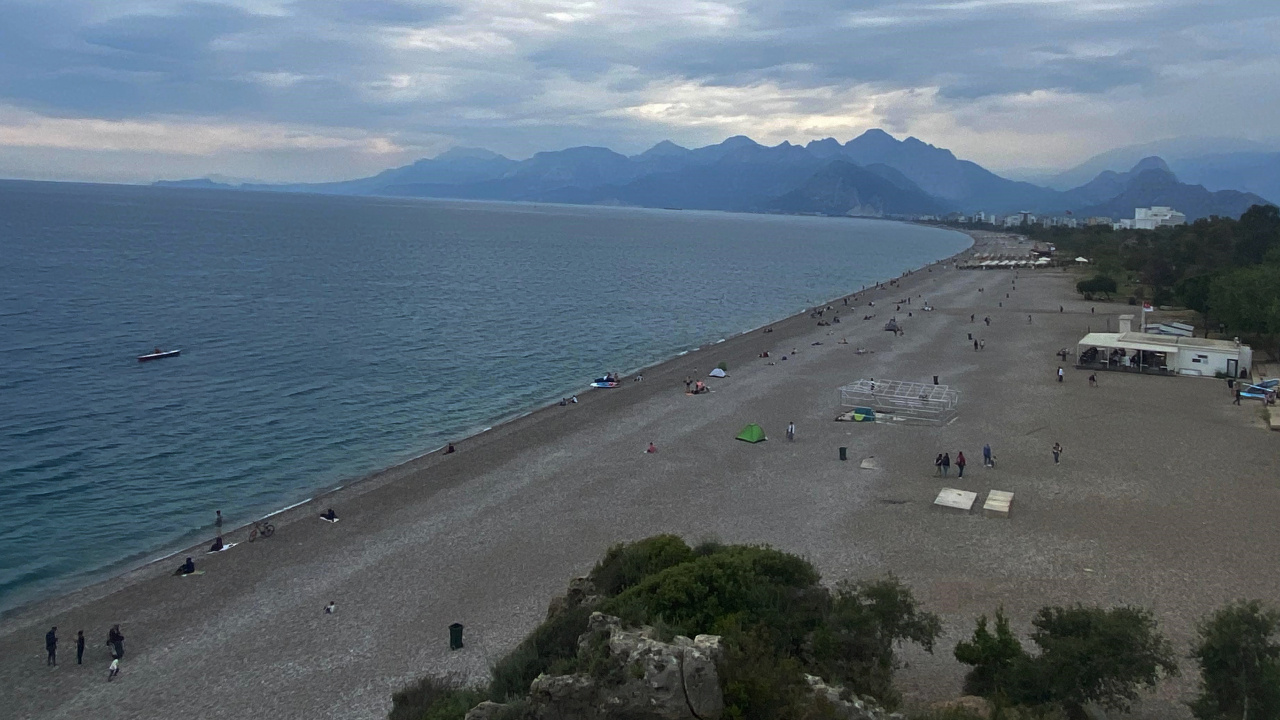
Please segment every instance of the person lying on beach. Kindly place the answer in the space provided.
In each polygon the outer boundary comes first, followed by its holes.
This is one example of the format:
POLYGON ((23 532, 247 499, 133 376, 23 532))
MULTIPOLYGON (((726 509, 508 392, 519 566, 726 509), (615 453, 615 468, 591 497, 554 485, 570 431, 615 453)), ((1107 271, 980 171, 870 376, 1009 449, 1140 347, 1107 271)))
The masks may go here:
POLYGON ((209 552, 218 552, 225 548, 222 536, 218 536, 210 547, 209 552))
POLYGON ((336 522, 338 518, 335 512, 332 508, 330 508, 320 515, 321 518, 330 522, 336 522))

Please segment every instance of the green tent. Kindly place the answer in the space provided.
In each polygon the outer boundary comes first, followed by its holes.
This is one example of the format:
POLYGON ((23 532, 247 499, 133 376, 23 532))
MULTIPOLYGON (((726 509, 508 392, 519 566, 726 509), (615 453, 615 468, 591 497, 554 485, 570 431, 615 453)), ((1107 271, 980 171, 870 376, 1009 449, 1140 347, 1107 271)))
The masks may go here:
POLYGON ((756 443, 767 439, 761 426, 755 423, 750 423, 743 428, 741 432, 737 435, 737 439, 752 443, 756 443))

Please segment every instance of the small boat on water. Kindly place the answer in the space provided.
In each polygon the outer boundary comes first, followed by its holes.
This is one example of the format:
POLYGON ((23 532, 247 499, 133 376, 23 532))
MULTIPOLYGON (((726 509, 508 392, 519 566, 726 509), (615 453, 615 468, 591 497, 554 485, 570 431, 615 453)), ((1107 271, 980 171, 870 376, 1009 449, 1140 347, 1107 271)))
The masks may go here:
POLYGON ((165 351, 157 350, 149 354, 142 355, 137 357, 138 362, 142 362, 159 359, 177 356, 181 353, 181 349, 175 350, 165 351))

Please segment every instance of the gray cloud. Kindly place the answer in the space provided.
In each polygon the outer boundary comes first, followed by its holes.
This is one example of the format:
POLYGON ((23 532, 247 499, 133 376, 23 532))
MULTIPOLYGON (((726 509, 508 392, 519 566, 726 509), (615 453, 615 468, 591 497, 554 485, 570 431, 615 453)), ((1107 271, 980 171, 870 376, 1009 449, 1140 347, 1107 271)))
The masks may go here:
POLYGON ((72 143, 81 153, 95 152, 94 137, 168 137, 156 128, 206 128, 212 138, 203 156, 157 147, 138 152, 140 177, 187 169, 206 156, 217 171, 235 175, 234 162, 262 177, 262 162, 250 163, 218 127, 262 134, 245 148, 278 141, 279 176, 351 175, 458 144, 483 145, 520 157, 541 149, 591 143, 633 152, 666 137, 691 145, 742 132, 769 142, 851 134, 879 124, 996 164, 1037 152, 1016 165, 1063 163, 1112 146, 1165 134, 1266 135, 1280 102, 1280 91, 1265 79, 1277 68, 1280 7, 1243 0, 868 0, 863 2, 760 0, 671 3, 643 0, 584 3, 573 0, 470 0, 453 4, 404 0, 219 0, 173 3, 156 0, 0 0, 0 106, 25 124, 0 128, 0 175, 23 172, 47 146, 50 162, 61 162, 67 151, 53 131, 87 133, 72 143), (1220 102, 1209 111, 1197 110, 1209 96, 1220 102), (315 141, 291 144, 299 132, 315 141))

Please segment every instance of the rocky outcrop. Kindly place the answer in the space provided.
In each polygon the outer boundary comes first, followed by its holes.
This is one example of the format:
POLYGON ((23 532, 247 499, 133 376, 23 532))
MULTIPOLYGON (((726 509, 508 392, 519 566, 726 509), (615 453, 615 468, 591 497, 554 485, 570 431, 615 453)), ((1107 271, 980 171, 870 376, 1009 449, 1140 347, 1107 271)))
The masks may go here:
POLYGON ((887 713, 870 699, 861 699, 841 686, 827 684, 821 677, 806 674, 805 678, 811 692, 815 697, 829 704, 834 711, 833 715, 844 720, 902 720, 904 716, 897 713, 887 713))
POLYGON ((556 597, 550 602, 547 612, 546 619, 550 619, 556 615, 569 609, 580 606, 593 604, 600 599, 594 584, 588 577, 580 577, 572 579, 565 595, 556 597))
POLYGON ((489 701, 485 701, 480 704, 466 713, 464 720, 493 720, 501 715, 499 714, 508 707, 504 704, 501 704, 489 701))
POLYGON ((992 716, 991 702, 983 698, 970 695, 947 701, 937 702, 930 706, 930 710, 941 713, 950 712, 965 711, 974 717, 986 720, 992 716))
POLYGON ((619 619, 596 612, 591 616, 589 630, 580 640, 579 657, 593 670, 589 673, 556 676, 542 675, 531 686, 529 700, 536 717, 552 720, 605 720, 611 718, 626 718, 630 720, 719 720, 725 710, 716 664, 721 655, 720 637, 702 634, 692 639, 678 635, 670 644, 658 638, 652 628, 624 630, 619 619))

